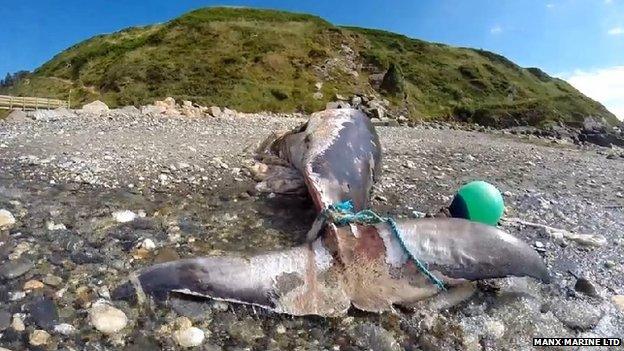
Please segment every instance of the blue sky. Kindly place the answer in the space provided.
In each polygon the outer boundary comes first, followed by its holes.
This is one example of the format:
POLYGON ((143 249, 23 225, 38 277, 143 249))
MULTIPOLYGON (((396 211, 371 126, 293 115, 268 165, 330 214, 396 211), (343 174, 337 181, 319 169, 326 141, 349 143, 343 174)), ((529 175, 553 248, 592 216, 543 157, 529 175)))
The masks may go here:
POLYGON ((583 92, 602 102, 620 117, 624 119, 624 0, 414 0, 374 1, 370 0, 348 1, 288 1, 266 0, 246 1, 148 0, 144 1, 80 0, 11 0, 4 3, 0 8, 3 27, 0 33, 0 74, 25 69, 34 69, 62 50, 93 35, 112 32, 130 26, 143 25, 166 21, 190 10, 206 6, 231 5, 272 8, 316 14, 336 24, 378 28, 405 34, 412 37, 454 45, 487 49, 504 55, 522 66, 535 66, 569 81, 583 92))

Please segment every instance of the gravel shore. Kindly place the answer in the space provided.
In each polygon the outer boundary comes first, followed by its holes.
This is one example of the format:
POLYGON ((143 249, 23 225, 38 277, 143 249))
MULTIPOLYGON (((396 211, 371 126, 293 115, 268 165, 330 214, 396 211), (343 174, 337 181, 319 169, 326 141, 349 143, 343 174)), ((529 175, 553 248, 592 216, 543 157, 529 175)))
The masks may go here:
POLYGON ((624 158, 608 157, 609 149, 553 143, 507 135, 427 127, 378 127, 384 153, 382 178, 376 187, 372 206, 378 212, 399 217, 417 217, 448 205, 454 192, 464 183, 478 178, 493 183, 504 193, 507 212, 501 227, 531 244, 545 259, 554 280, 548 286, 524 277, 479 282, 477 293, 468 300, 448 308, 425 300, 415 309, 377 315, 354 310, 345 318, 289 317, 220 302, 174 297, 168 305, 144 310, 125 302, 110 301, 110 291, 140 267, 177 258, 238 252, 252 254, 301 244, 315 216, 309 199, 258 194, 247 169, 255 146, 274 130, 293 128, 304 119, 254 115, 239 115, 200 119, 136 116, 113 111, 102 117, 80 115, 53 120, 0 124, 0 211, 0 259, 0 350, 175 350, 187 347, 210 350, 533 350, 532 337, 623 337, 624 326, 624 158))

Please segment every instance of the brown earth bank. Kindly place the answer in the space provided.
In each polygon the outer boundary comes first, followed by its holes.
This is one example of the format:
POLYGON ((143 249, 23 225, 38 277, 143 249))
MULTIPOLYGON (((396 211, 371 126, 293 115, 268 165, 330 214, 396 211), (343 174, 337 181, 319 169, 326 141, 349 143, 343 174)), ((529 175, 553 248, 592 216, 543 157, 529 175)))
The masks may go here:
POLYGON ((508 217, 522 220, 500 222, 502 228, 531 244, 545 259, 554 281, 547 286, 529 278, 510 278, 480 282, 473 297, 451 306, 425 300, 412 310, 400 310, 379 315, 353 311, 343 318, 289 317, 220 302, 175 297, 166 305, 146 309, 124 302, 110 301, 110 291, 140 267, 176 258, 231 253, 252 254, 301 244, 314 217, 309 199, 257 194, 248 169, 254 147, 272 131, 294 127, 306 119, 304 115, 242 114, 229 111, 208 118, 170 117, 129 108, 104 112, 72 111, 39 113, 39 120, 0 122, 0 300, 0 346, 10 350, 140 350, 155 349, 176 350, 199 342, 201 350, 533 350, 532 337, 621 337, 624 333, 624 185, 624 162, 619 149, 577 144, 553 137, 538 137, 530 133, 456 130, 445 124, 377 127, 384 153, 382 176, 375 189, 372 206, 377 212, 403 218, 433 213, 449 203, 454 192, 464 183, 478 178, 493 183, 504 193, 508 217), (562 234, 550 227, 586 235, 580 239, 562 234), (549 227, 525 226, 522 221, 538 223, 549 227))

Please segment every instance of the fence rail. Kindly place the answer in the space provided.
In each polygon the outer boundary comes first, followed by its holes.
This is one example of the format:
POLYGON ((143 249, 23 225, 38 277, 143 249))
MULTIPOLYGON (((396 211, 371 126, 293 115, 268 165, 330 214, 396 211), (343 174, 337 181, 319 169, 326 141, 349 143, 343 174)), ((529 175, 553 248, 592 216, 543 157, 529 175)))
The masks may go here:
POLYGON ((28 110, 49 109, 53 109, 61 107, 69 108, 69 101, 55 99, 35 97, 20 97, 4 95, 0 95, 0 109, 17 109, 28 110))

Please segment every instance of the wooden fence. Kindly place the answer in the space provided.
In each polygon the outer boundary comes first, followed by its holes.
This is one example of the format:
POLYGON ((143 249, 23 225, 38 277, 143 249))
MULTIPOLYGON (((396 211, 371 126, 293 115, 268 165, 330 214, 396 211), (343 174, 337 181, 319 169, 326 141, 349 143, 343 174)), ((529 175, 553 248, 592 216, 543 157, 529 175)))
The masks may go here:
POLYGON ((19 97, 4 95, 0 95, 0 109, 17 109, 28 110, 49 109, 53 109, 61 107, 69 108, 69 101, 60 100, 47 98, 31 97, 19 97))

